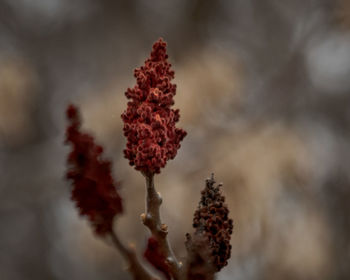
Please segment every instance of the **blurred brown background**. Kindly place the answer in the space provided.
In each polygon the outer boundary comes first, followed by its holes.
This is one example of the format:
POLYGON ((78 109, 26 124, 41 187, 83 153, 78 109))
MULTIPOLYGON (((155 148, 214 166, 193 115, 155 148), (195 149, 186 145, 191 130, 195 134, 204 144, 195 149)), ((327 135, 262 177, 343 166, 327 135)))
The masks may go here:
POLYGON ((215 171, 217 180, 224 183, 224 189, 235 225, 230 264, 218 276, 218 280, 303 279, 350 279, 350 132, 350 0, 235 0, 231 1, 193 0, 164 1, 160 0, 0 0, 0 279, 106 280, 130 278, 124 270, 125 263, 110 245, 94 237, 86 221, 80 218, 69 197, 69 184, 64 180, 65 158, 69 149, 63 145, 65 124, 64 111, 70 101, 80 106, 84 116, 84 128, 95 135, 113 161, 115 179, 122 181, 127 213, 116 226, 125 241, 136 243, 139 250, 143 248, 148 233, 138 219, 144 208, 144 184, 142 176, 131 168, 121 154, 125 144, 120 116, 126 105, 125 90, 135 84, 133 69, 141 65, 149 54, 153 42, 161 36, 168 42, 168 50, 179 90, 174 100, 181 113, 180 125, 189 132, 175 160, 171 161, 156 179, 156 185, 164 199, 162 211, 164 221, 169 225, 171 240, 180 259, 185 255, 184 234, 191 231, 191 222, 205 178, 215 171))

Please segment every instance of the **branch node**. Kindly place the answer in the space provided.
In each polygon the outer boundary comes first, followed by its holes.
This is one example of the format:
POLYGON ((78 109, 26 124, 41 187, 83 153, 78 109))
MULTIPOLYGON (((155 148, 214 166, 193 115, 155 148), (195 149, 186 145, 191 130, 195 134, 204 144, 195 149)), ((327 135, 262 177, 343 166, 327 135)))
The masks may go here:
POLYGON ((161 231, 166 232, 168 231, 168 226, 166 224, 162 224, 161 227, 161 231))
POLYGON ((157 192, 158 200, 159 201, 159 205, 163 203, 162 202, 163 200, 160 192, 157 192))
POLYGON ((141 219, 144 224, 145 224, 146 220, 146 214, 144 213, 143 212, 140 216, 141 219))
POLYGON ((135 252, 136 248, 136 245, 134 243, 130 242, 129 245, 129 247, 130 251, 135 252))
POLYGON ((166 261, 170 264, 174 264, 175 263, 174 259, 170 256, 168 257, 167 257, 166 261))

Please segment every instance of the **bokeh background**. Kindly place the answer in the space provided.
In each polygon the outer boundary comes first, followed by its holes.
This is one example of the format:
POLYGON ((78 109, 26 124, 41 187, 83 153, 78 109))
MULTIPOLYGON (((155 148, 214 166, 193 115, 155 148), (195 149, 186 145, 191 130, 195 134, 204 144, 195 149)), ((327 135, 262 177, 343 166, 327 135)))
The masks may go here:
POLYGON ((181 114, 180 126, 189 131, 175 160, 171 161, 156 179, 156 185, 163 197, 162 215, 170 230, 170 239, 180 260, 185 256, 185 232, 192 232, 190 223, 206 178, 214 171, 217 181, 224 183, 224 191, 235 222, 235 230, 232 240, 232 257, 228 266, 218 274, 218 279, 248 280, 269 279, 301 280, 326 279, 350 279, 350 50, 350 0, 234 0, 230 1, 192 0, 165 1, 155 0, 0 0, 0 278, 5 280, 34 279, 66 280, 131 279, 125 270, 125 263, 110 244, 95 237, 86 220, 80 218, 70 199, 70 185, 64 180, 65 161, 69 148, 64 146, 65 108, 71 101, 80 106, 84 120, 84 129, 95 135, 114 164, 114 177, 121 182, 127 212, 115 227, 124 241, 135 243, 140 252, 144 246, 148 232, 140 223, 139 215, 144 210, 144 184, 142 176, 130 167, 121 154, 125 144, 120 116, 126 105, 125 90, 135 84, 133 69, 143 64, 155 40, 162 36, 168 43, 168 52, 175 71, 178 90, 175 100, 181 114))

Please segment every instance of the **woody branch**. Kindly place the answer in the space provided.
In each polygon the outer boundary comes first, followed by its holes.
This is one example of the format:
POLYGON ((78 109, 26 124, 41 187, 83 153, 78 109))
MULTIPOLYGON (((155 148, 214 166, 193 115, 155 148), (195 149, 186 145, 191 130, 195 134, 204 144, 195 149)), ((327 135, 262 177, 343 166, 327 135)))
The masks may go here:
POLYGON ((160 280, 149 273, 143 266, 139 261, 136 255, 135 249, 131 246, 128 247, 123 244, 114 230, 112 230, 111 235, 112 242, 122 255, 127 261, 129 266, 128 269, 131 274, 132 274, 134 279, 137 280, 160 280))
POLYGON ((167 237, 168 233, 168 229, 167 225, 161 222, 160 211, 160 206, 162 202, 162 199, 160 195, 155 189, 154 182, 154 178, 153 174, 144 174, 146 181, 146 189, 147 193, 146 202, 146 213, 141 214, 141 218, 145 226, 147 226, 151 232, 153 236, 158 240, 159 246, 163 253, 166 257, 166 261, 169 265, 170 269, 170 273, 175 280, 181 279, 181 263, 178 262, 174 254, 167 237))

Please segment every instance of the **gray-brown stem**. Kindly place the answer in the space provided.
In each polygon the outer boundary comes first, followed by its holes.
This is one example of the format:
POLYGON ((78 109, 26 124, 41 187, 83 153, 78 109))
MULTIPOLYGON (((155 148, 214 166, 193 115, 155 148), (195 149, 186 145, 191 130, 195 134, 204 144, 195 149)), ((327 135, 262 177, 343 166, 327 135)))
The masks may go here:
POLYGON ((138 280, 160 280, 149 273, 143 266, 139 261, 137 258, 134 248, 130 247, 126 247, 120 240, 116 233, 112 230, 111 237, 113 242, 116 248, 120 251, 123 256, 127 261, 129 266, 128 269, 133 276, 133 279, 138 280))
POLYGON ((181 279, 181 264, 177 260, 172 250, 169 242, 167 236, 168 232, 167 225, 161 222, 160 213, 160 206, 162 202, 162 199, 159 193, 156 192, 154 185, 154 176, 144 174, 146 181, 146 188, 147 192, 146 203, 146 213, 142 214, 141 218, 145 226, 147 226, 153 235, 159 243, 160 248, 164 254, 169 265, 171 270, 170 272, 173 278, 173 279, 177 280, 181 279))

